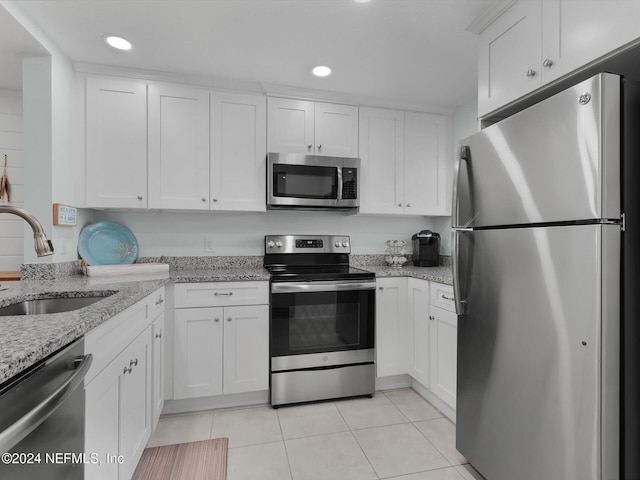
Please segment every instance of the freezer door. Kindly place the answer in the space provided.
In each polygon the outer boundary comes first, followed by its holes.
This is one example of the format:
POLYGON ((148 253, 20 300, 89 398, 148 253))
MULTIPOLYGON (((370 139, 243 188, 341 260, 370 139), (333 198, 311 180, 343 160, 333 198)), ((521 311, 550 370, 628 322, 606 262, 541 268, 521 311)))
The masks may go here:
POLYGON ((600 74, 500 122, 486 128, 477 134, 461 141, 462 146, 454 189, 458 194, 454 201, 453 226, 489 226, 571 221, 603 218, 620 219, 620 77, 610 74, 600 74))
POLYGON ((458 321, 457 449, 489 480, 525 480, 558 479, 601 480, 618 479, 619 423, 619 298, 620 228, 615 226, 577 225, 573 226, 508 229, 457 232, 463 258, 459 263, 468 280, 460 290, 468 311, 458 321))

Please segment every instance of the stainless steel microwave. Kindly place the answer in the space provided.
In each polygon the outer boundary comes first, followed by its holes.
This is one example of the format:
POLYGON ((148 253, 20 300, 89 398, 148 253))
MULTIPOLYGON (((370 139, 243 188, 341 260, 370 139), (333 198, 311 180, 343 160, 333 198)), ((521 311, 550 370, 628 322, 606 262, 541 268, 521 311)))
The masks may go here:
POLYGON ((345 210, 354 210, 359 207, 360 189, 359 177, 360 167, 360 158, 351 158, 290 154, 269 153, 267 159, 267 209, 274 209, 345 210))

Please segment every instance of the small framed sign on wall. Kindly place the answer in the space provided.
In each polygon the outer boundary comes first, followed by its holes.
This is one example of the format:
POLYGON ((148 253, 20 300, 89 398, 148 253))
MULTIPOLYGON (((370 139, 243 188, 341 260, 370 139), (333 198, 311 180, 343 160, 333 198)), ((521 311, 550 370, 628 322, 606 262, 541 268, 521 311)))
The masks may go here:
POLYGON ((54 203, 53 206, 53 225, 64 226, 76 226, 77 222, 77 208, 72 206, 62 204, 54 203))

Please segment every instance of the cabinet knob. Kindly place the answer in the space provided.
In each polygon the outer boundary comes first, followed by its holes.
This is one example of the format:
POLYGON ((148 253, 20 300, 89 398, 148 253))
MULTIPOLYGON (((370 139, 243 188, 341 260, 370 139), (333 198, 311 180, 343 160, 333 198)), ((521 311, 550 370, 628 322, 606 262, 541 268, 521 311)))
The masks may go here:
POLYGON ((132 371, 132 367, 127 367, 125 366, 123 370, 123 375, 128 374, 126 373, 131 373, 132 371))
POLYGON ((322 145, 320 144, 319 143, 317 148, 319 152, 322 148, 322 145))
POLYGON ((531 69, 529 69, 526 73, 526 77, 531 78, 535 77, 537 73, 535 70, 531 69))
POLYGON ((142 195, 138 195, 137 198, 139 200, 143 200, 143 196, 142 195))
POLYGON ((398 203, 398 207, 402 207, 403 204, 402 203, 398 203))
POLYGON ((138 360, 137 358, 134 360, 130 360, 130 365, 129 365, 130 367, 137 366, 138 364, 138 360))
POLYGON ((206 202, 207 200, 207 198, 206 197, 202 197, 202 202, 206 202))
POLYGON ((212 200, 215 204, 218 200, 217 198, 213 198, 212 200))
POLYGON ((543 67, 548 68, 552 67, 554 63, 551 59, 545 59, 542 64, 543 67))
POLYGON ((434 321, 435 319, 435 317, 433 316, 429 316, 429 320, 434 321))
POLYGON ((411 207, 410 203, 408 203, 407 202, 406 207, 411 207))
POLYGON ((164 301, 162 297, 159 297, 158 300, 156 300, 155 304, 157 305, 161 305, 164 301))
POLYGON ((214 318, 214 320, 217 324, 220 320, 220 318, 214 318))
POLYGON ((380 291, 384 290, 384 287, 382 286, 380 286, 378 287, 380 291))
POLYGON ((313 146, 312 144, 308 144, 307 149, 308 147, 309 152, 311 150, 313 146))
POLYGON ((231 322, 232 321, 232 317, 228 317, 227 320, 227 322, 231 322))
POLYGON ((159 338, 158 339, 162 338, 162 333, 157 333, 155 336, 155 338, 159 338))

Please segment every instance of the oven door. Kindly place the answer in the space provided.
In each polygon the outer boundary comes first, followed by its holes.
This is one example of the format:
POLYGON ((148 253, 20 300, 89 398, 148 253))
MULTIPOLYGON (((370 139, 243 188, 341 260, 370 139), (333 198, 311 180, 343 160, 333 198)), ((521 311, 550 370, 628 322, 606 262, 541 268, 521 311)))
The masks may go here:
POLYGON ((272 371, 299 368, 306 368, 318 366, 318 362, 323 365, 371 361, 373 357, 375 320, 375 281, 342 281, 291 282, 273 282, 271 288, 270 346, 272 361, 272 371))

